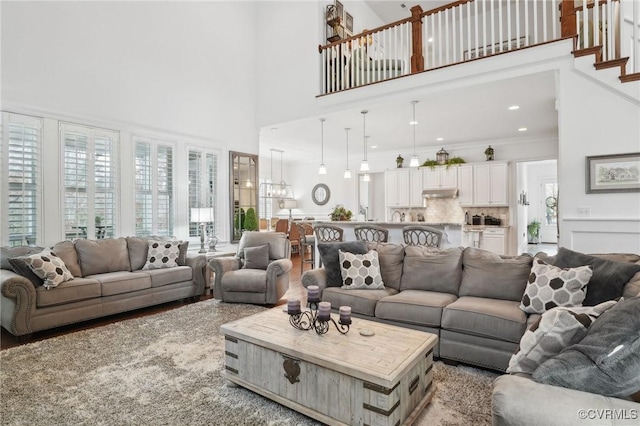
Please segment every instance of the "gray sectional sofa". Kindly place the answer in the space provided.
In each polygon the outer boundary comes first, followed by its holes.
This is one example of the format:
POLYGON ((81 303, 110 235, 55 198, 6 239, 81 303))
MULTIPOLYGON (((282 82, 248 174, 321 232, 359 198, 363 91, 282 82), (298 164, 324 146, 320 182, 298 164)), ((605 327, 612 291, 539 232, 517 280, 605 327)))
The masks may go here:
POLYGON ((144 269, 150 242, 144 238, 129 237, 115 239, 63 241, 50 248, 65 264, 73 278, 48 289, 37 276, 30 274, 28 268, 20 267, 16 258, 42 252, 42 247, 23 246, 11 248, 2 248, 0 278, 0 310, 1 326, 16 336, 27 336, 34 332, 122 312, 190 297, 199 298, 204 289, 206 261, 205 256, 186 252, 188 243, 179 245, 182 249, 177 259, 177 266, 168 268, 144 269))
MULTIPOLYGON (((342 289, 339 265, 337 275, 322 257, 326 267, 307 271, 302 276, 302 286, 316 285, 320 287, 322 300, 330 302, 334 308, 344 305, 351 306, 354 316, 430 332, 439 335, 439 343, 434 353, 441 358, 475 365, 504 372, 527 327, 540 317, 536 314, 527 314, 519 308, 531 269, 533 259, 530 255, 514 256, 502 256, 475 248, 455 248, 434 250, 423 247, 384 243, 370 243, 363 252, 372 248, 378 252, 382 279, 386 288, 377 290, 364 289, 360 290, 342 289)), ((624 297, 640 296, 640 273, 624 288, 624 297)), ((618 260, 633 261, 628 256, 620 255, 618 260)))

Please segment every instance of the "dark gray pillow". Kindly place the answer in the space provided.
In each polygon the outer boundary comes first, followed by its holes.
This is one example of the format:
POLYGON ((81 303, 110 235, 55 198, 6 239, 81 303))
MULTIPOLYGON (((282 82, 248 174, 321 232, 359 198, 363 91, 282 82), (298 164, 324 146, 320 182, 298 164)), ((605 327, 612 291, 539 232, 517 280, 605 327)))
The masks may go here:
MULTIPOLYGON (((44 284, 44 280, 36 275, 26 262, 26 258, 30 255, 21 256, 10 258, 8 260, 14 272, 30 280, 34 285, 36 287, 42 286, 44 284)), ((30 253, 33 254, 40 252, 30 253)))
POLYGON ((562 268, 573 268, 578 266, 589 265, 593 266, 593 274, 586 289, 586 297, 582 304, 585 306, 594 306, 606 301, 615 299, 623 295, 624 287, 636 273, 640 271, 640 265, 629 263, 610 260, 577 252, 561 247, 560 246, 558 253, 553 261, 552 265, 562 268))
POLYGON ((242 268, 247 269, 257 269, 266 270, 269 264, 269 244, 257 246, 251 247, 244 247, 244 263, 242 268))
POLYGON ((339 259, 339 250, 355 254, 365 254, 368 252, 367 243, 364 241, 352 241, 350 242, 328 242, 318 243, 318 250, 323 266, 326 270, 327 286, 332 287, 341 287, 343 284, 339 259))
POLYGON ((640 391, 640 298, 636 297, 618 303, 599 317, 589 328, 585 337, 580 342, 565 349, 558 355, 546 361, 533 372, 533 379, 539 382, 614 397, 627 397, 640 391))

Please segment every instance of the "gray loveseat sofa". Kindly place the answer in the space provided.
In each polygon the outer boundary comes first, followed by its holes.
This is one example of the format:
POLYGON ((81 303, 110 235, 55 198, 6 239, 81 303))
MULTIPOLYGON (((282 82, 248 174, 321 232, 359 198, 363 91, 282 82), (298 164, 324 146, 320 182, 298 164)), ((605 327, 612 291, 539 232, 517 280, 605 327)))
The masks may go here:
MULTIPOLYGON (((418 246, 407 246, 389 243, 369 243, 365 250, 352 250, 363 254, 368 249, 375 249, 378 253, 384 289, 375 290, 365 289, 361 290, 341 289, 341 273, 323 268, 306 271, 302 278, 302 286, 316 285, 320 287, 322 300, 330 302, 335 309, 344 304, 350 306, 354 316, 430 332, 439 335, 439 343, 435 349, 435 355, 441 358, 475 365, 504 372, 527 327, 540 317, 536 314, 527 314, 519 308, 531 269, 533 259, 530 255, 514 256, 502 256, 475 248, 455 248, 434 250, 418 246)), ((624 289, 625 298, 640 295, 640 273, 624 289)))
POLYGON ((155 269, 143 269, 147 259, 149 241, 141 238, 129 237, 116 239, 63 241, 50 248, 65 264, 73 278, 48 289, 37 276, 29 273, 28 267, 15 268, 16 262, 9 260, 43 251, 42 247, 23 246, 11 248, 2 248, 0 279, 0 308, 1 326, 16 336, 27 336, 34 332, 126 311, 190 297, 199 297, 204 291, 206 261, 205 256, 186 252, 186 244, 177 259, 178 266, 155 269))

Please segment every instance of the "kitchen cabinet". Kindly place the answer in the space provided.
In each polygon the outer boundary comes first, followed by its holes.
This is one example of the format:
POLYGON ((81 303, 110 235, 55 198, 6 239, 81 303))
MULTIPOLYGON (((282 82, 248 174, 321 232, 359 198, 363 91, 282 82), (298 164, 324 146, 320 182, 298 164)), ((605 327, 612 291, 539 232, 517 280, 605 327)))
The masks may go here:
POLYGON ((422 194, 423 188, 423 169, 410 169, 410 184, 409 203, 410 207, 423 207, 423 198, 422 194))
POLYGON ((456 166, 447 167, 445 166, 436 166, 434 169, 426 168, 422 169, 423 175, 423 189, 433 189, 454 188, 458 188, 458 175, 456 166))
POLYGON ((405 169, 406 170, 399 170, 387 171, 385 174, 385 193, 386 205, 390 207, 409 207, 410 189, 410 171, 405 169))
POLYGON ((507 163, 493 163, 489 164, 473 165, 473 206, 508 206, 507 198, 508 176, 508 170, 507 163))
POLYGON ((505 235, 505 228, 486 228, 482 231, 481 244, 481 248, 492 252, 497 254, 502 255, 506 254, 506 249, 505 244, 506 240, 505 235))
POLYGON ((458 187, 459 191, 458 196, 460 205, 464 207, 473 206, 474 202, 473 194, 474 190, 473 179, 473 165, 460 165, 457 170, 458 176, 458 187))

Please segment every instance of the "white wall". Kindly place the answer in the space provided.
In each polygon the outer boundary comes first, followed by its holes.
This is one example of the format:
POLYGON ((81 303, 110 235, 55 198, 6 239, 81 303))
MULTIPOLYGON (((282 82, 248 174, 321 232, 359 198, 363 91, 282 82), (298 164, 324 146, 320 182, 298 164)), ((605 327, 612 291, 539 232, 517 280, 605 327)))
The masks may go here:
MULTIPOLYGON (((221 150, 220 177, 225 226, 219 227, 227 234, 228 209, 227 149, 258 153, 258 135, 256 123, 256 23, 254 4, 247 2, 2 2, 2 108, 13 112, 33 114, 45 117, 45 152, 48 158, 59 158, 57 123, 59 119, 104 127, 120 131, 121 147, 122 235, 133 234, 132 168, 130 136, 132 132, 175 142, 179 148, 191 144, 221 150)), ((45 245, 62 239, 59 193, 60 169, 58 161, 47 163, 44 176, 47 211, 45 219, 45 245)), ((187 212, 186 191, 180 189, 176 195, 178 235, 185 237, 187 212)), ((178 183, 186 181, 186 160, 177 171, 178 183)), ((184 160, 184 155, 179 153, 178 160, 184 160)))
POLYGON ((585 189, 585 156, 640 152, 640 105, 569 69, 561 69, 559 89, 560 102, 558 179, 559 185, 560 245, 584 252, 627 252, 640 253, 640 193, 586 194, 585 189), (589 208, 589 215, 579 215, 578 208, 589 208))

